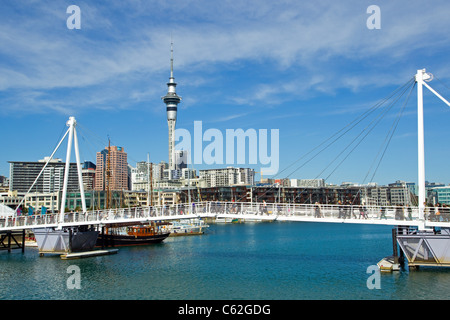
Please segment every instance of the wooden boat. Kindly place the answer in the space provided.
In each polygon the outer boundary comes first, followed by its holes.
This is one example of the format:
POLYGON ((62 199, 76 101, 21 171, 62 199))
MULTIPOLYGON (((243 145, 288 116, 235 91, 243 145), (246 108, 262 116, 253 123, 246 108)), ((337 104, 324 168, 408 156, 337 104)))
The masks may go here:
POLYGON ((114 247, 119 246, 125 246, 146 245, 160 243, 166 239, 170 234, 170 232, 164 231, 159 228, 159 224, 154 223, 150 225, 128 226, 115 226, 107 228, 99 234, 96 245, 98 247, 106 247, 110 246, 114 247))

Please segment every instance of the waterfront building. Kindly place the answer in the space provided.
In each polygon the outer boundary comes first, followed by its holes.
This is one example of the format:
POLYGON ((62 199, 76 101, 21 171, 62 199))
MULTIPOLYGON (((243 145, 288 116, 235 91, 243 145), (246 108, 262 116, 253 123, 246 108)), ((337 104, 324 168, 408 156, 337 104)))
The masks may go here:
POLYGON ((284 179, 276 179, 275 178, 274 183, 279 186, 289 187, 290 185, 290 180, 286 178, 282 178, 284 179))
POLYGON ((198 186, 198 179, 195 169, 184 168, 175 170, 172 175, 173 179, 164 178, 164 169, 168 163, 162 162, 155 165, 143 161, 137 163, 135 168, 130 166, 131 186, 132 186, 131 190, 136 191, 149 191, 152 184, 153 190, 160 189, 171 189, 171 190, 183 187, 188 186, 189 180, 191 186, 198 186), (152 179, 152 183, 150 183, 150 179, 152 179))
POLYGON ((438 203, 443 204, 450 205, 450 186, 443 186, 439 187, 436 187, 431 190, 435 193, 435 198, 436 198, 435 202, 438 203))
POLYGON ((158 189, 159 190, 163 189, 170 190, 175 190, 181 188, 183 185, 183 181, 178 179, 179 180, 172 180, 165 179, 161 180, 155 181, 154 185, 154 189, 158 189))
MULTIPOLYGON (((192 201, 222 201, 251 202, 282 203, 313 204, 317 202, 324 204, 337 204, 340 202, 346 204, 360 204, 363 194, 360 187, 324 187, 320 188, 308 187, 290 187, 259 185, 261 186, 239 185, 233 186, 222 186, 195 188, 190 189, 192 201)), ((180 192, 181 202, 188 202, 188 196, 187 192, 180 192)))
POLYGON ((390 193, 390 203, 393 205, 408 205, 417 204, 417 197, 413 194, 412 190, 414 190, 414 183, 408 183, 399 180, 394 183, 388 184, 390 193))
POLYGON ((21 207, 24 208, 33 207, 38 213, 42 207, 46 207, 46 212, 50 213, 57 212, 59 209, 58 205, 61 193, 59 191, 51 193, 39 193, 35 192, 27 194, 25 192, 9 191, 5 192, 0 192, 0 203, 11 208, 15 210, 22 201, 21 207))
POLYGON ((256 184, 263 185, 273 185, 275 183, 275 179, 267 178, 261 178, 259 182, 256 184))
POLYGON ((155 169, 155 167, 150 163, 145 161, 141 161, 136 163, 136 167, 128 166, 130 167, 131 183, 131 190, 135 191, 140 190, 147 190, 148 188, 149 183, 151 174, 150 170, 155 169))
POLYGON ((390 196, 389 187, 383 186, 374 186, 376 187, 368 188, 367 190, 367 194, 365 198, 366 202, 364 203, 368 205, 387 206, 390 205, 390 196))
POLYGON ((323 179, 299 179, 298 182, 297 186, 300 187, 325 187, 325 180, 323 179))
MULTIPOLYGON (((165 177, 165 170, 169 169, 168 168, 168 163, 164 161, 162 161, 159 163, 154 165, 154 167, 153 176, 155 180, 163 180, 165 177)), ((168 174, 167 177, 168 179, 168 174)))
POLYGON ((0 175, 0 187, 9 187, 9 179, 7 177, 0 175))
POLYGON ((95 173, 96 165, 93 163, 89 161, 85 161, 82 168, 82 176, 84 188, 85 192, 86 191, 94 190, 95 184, 95 173))
POLYGON ((9 191, 4 191, 0 192, 0 203, 11 208, 15 209, 20 203, 22 199, 25 194, 24 192, 19 193, 18 191, 11 191, 7 190, 9 191))
POLYGON ((436 202, 436 198, 434 199, 432 198, 437 195, 436 194, 435 188, 445 187, 445 184, 441 183, 440 183, 425 181, 425 189, 426 201, 429 203, 433 203, 434 200, 436 202))
POLYGON ((156 206, 166 204, 170 204, 170 205, 179 203, 179 191, 167 190, 155 190, 151 195, 154 201, 150 202, 149 193, 145 191, 123 191, 123 207, 133 207, 148 206, 152 204, 156 206))
POLYGON ((199 178, 204 180, 206 187, 228 186, 239 185, 253 185, 255 173, 254 169, 247 168, 243 168, 227 167, 227 168, 199 170, 199 178))
POLYGON ((299 179, 291 179, 289 180, 290 182, 289 186, 292 187, 298 187, 299 185, 299 179))
POLYGON ((123 147, 113 146, 109 146, 97 153, 97 160, 95 174, 95 190, 99 191, 108 189, 111 190, 128 190, 128 174, 127 153, 125 152, 123 147), (109 173, 109 179, 107 178, 109 173))
POLYGON ((188 151, 184 150, 175 150, 175 169, 178 170, 186 169, 188 166, 188 151))
MULTIPOLYGON (((49 158, 47 157, 36 162, 9 161, 10 165, 10 178, 9 191, 27 192, 31 187, 49 158)), ((51 159, 31 191, 40 193, 47 192, 53 192, 62 190, 63 184, 65 165, 61 159, 51 159)), ((70 163, 68 182, 68 190, 79 190, 78 182, 77 169, 76 163, 70 163)))
POLYGON ((196 179, 197 177, 197 171, 195 169, 185 168, 181 170, 181 179, 186 180, 191 179, 196 179))
MULTIPOLYGON (((25 199, 23 203, 23 207, 27 208, 31 206, 34 208, 35 212, 39 212, 42 210, 42 206, 46 208, 46 212, 50 213, 59 212, 59 203, 62 195, 62 191, 55 191, 57 192, 45 193, 31 193, 25 196, 25 199)), ((81 207, 81 201, 80 203, 80 209, 81 207)))

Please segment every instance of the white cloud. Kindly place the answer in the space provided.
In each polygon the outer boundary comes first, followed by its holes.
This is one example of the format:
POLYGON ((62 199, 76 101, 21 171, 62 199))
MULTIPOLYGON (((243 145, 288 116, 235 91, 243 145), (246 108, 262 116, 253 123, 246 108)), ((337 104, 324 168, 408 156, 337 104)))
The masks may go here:
MULTIPOLYGON (((94 90, 124 91, 106 96, 99 105, 108 104, 114 99, 128 97, 137 102, 159 98, 162 94, 161 74, 168 74, 169 37, 171 32, 175 41, 176 72, 189 72, 189 79, 198 79, 197 87, 212 80, 219 89, 222 85, 220 77, 206 78, 224 67, 228 70, 240 67, 239 63, 252 62, 283 76, 292 72, 287 80, 275 76, 263 80, 256 79, 240 92, 235 92, 229 101, 248 104, 264 101, 269 105, 281 103, 287 99, 297 98, 311 91, 332 94, 336 89, 347 88, 357 91, 369 86, 380 86, 402 83, 410 73, 415 71, 418 62, 415 51, 448 48, 447 32, 450 28, 450 21, 447 16, 450 4, 444 1, 434 1, 435 5, 424 6, 418 1, 401 1, 381 3, 382 29, 369 31, 366 27, 366 5, 359 1, 306 3, 295 1, 253 1, 239 2, 231 1, 129 1, 125 3, 98 6, 92 3, 80 3, 82 14, 82 29, 78 31, 64 29, 66 15, 64 5, 48 2, 43 6, 31 5, 24 23, 13 23, 16 14, 12 11, 2 13, 13 17, 0 22, 0 55, 5 58, 0 61, 0 91, 25 90, 49 92, 59 88, 90 89, 84 100, 80 95, 77 100, 79 105, 93 106, 94 90), (33 15, 32 11, 41 8, 33 15)), ((191 97, 195 102, 199 97, 191 97)))

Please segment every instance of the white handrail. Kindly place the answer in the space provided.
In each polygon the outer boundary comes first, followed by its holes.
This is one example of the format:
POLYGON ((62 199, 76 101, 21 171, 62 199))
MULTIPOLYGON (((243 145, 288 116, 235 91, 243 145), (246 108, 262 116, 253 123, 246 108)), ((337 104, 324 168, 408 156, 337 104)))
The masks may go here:
MULTIPOLYGON (((318 205, 310 204, 264 203, 210 201, 192 204, 190 216, 247 216, 280 218, 301 221, 305 219, 309 221, 338 221, 366 223, 378 223, 396 225, 397 223, 417 225, 419 221, 419 208, 404 206, 374 206, 323 204, 318 205)), ((119 222, 138 222, 144 220, 166 220, 177 219, 182 215, 188 215, 189 204, 172 205, 145 207, 137 207, 122 209, 110 209, 91 211, 84 213, 65 213, 63 222, 58 222, 58 213, 39 215, 10 217, 0 220, 0 230, 27 228, 35 228, 48 226, 92 224, 101 224, 119 222)), ((424 214, 426 222, 450 226, 450 207, 444 206, 440 207, 425 207, 424 214)))

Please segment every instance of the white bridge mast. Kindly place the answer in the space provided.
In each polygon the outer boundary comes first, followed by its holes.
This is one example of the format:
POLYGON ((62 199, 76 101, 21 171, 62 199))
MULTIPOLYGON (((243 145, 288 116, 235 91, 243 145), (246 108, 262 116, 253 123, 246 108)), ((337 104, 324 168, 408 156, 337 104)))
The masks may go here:
POLYGON ((72 140, 74 140, 76 158, 76 162, 78 174, 78 179, 82 202, 82 207, 83 213, 87 213, 85 198, 83 182, 82 177, 82 172, 78 146, 78 141, 76 131, 76 121, 74 117, 70 117, 66 124, 69 128, 64 135, 41 170, 39 174, 21 201, 17 206, 15 210, 15 214, 17 215, 17 211, 21 204, 24 202, 25 198, 34 186, 39 178, 41 176, 48 164, 53 158, 53 157, 68 134, 69 134, 69 137, 66 158, 64 177, 63 192, 62 198, 60 206, 60 217, 59 221, 60 223, 64 222, 65 201, 66 199, 68 182, 70 163, 70 159, 72 143, 72 140))
MULTIPOLYGON (((418 201, 419 211, 419 220, 424 221, 424 211, 426 198, 425 189, 425 167, 424 144, 424 132, 423 109, 423 84, 433 93, 443 101, 450 107, 450 103, 429 86, 425 81, 431 81, 433 78, 432 74, 426 73, 426 69, 422 69, 417 71, 415 78, 417 85, 418 113, 418 177, 419 197, 418 201)), ((424 225, 420 228, 423 229, 424 225)))
POLYGON ((74 137, 74 142, 76 159, 76 163, 78 175, 78 180, 81 197, 82 203, 82 207, 83 213, 87 213, 85 198, 80 159, 79 154, 78 141, 76 131, 76 121, 74 117, 70 117, 66 124, 69 126, 68 132, 69 134, 66 158, 64 177, 63 187, 63 191, 60 210, 60 217, 59 222, 62 223, 64 222, 64 218, 65 204, 66 199, 68 182, 70 163, 71 152, 72 144, 72 140, 74 137))

